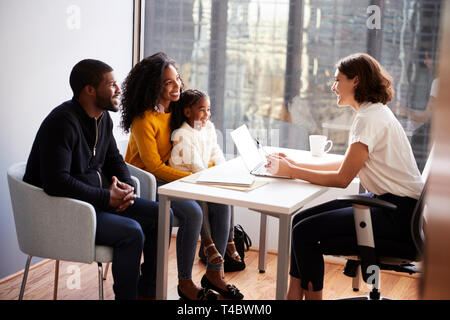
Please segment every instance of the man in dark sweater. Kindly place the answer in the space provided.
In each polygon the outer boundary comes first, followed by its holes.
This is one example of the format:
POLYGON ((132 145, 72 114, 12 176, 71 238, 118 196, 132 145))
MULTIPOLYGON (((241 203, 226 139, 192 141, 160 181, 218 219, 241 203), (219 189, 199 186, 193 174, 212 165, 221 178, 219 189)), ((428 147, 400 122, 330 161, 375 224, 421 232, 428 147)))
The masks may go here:
POLYGON ((97 217, 96 244, 114 247, 112 270, 114 281, 113 287, 116 299, 135 299, 139 296, 148 298, 155 297, 157 229, 158 203, 138 198, 134 192, 134 185, 124 161, 118 150, 112 133, 113 123, 108 111, 118 111, 120 90, 115 80, 111 67, 99 60, 85 59, 76 64, 72 70, 70 77, 70 85, 74 95, 72 99, 55 108, 42 123, 34 142, 27 164, 23 181, 42 188, 48 195, 74 198, 91 203, 95 208, 97 217), (141 276, 139 270, 142 250, 146 261, 141 265, 141 276))

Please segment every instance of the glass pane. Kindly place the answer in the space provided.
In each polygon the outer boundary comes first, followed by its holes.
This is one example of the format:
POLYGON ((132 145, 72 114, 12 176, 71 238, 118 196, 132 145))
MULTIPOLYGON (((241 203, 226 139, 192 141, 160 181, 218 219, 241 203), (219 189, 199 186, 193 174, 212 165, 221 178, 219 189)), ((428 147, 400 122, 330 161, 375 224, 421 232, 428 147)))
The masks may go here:
POLYGON ((197 88, 208 92, 211 96, 213 121, 222 134, 224 151, 230 154, 236 153, 228 132, 245 122, 263 144, 293 148, 309 149, 308 134, 325 134, 335 143, 331 152, 343 154, 347 148, 349 128, 354 114, 351 108, 337 108, 335 95, 330 90, 335 69, 334 65, 341 58, 356 52, 366 52, 374 56, 394 78, 395 98, 389 105, 403 125, 409 137, 420 169, 427 157, 429 130, 429 104, 432 81, 437 77, 434 72, 438 42, 441 0, 360 0, 178 0, 154 1, 147 0, 145 13, 145 56, 163 50, 176 60, 187 88, 197 88))

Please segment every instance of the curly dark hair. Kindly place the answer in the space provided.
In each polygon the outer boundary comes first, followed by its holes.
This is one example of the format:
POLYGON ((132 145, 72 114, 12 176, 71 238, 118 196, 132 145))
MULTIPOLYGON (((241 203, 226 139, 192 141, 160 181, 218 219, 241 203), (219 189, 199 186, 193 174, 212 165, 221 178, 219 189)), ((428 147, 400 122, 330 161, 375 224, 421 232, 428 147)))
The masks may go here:
MULTIPOLYGON (((176 62, 163 52, 159 52, 142 60, 135 65, 129 73, 122 85, 121 114, 122 115, 121 126, 125 132, 129 132, 132 123, 135 118, 144 114, 146 110, 153 109, 159 104, 159 100, 162 89, 162 76, 165 69, 171 65, 178 70, 176 66, 176 62)), ((181 79, 181 86, 180 91, 182 91, 183 83, 181 79)))
POLYGON ((206 93, 196 89, 191 89, 181 92, 180 99, 176 102, 171 103, 171 113, 172 111, 170 125, 172 131, 176 130, 176 129, 180 128, 184 121, 188 121, 184 113, 184 109, 193 107, 200 99, 208 97, 206 93))
POLYGON ((360 103, 368 102, 385 104, 391 101, 394 98, 393 81, 392 77, 384 70, 376 59, 365 53, 356 53, 342 59, 336 64, 336 68, 349 79, 354 79, 357 75, 359 82, 355 89, 355 100, 360 103))

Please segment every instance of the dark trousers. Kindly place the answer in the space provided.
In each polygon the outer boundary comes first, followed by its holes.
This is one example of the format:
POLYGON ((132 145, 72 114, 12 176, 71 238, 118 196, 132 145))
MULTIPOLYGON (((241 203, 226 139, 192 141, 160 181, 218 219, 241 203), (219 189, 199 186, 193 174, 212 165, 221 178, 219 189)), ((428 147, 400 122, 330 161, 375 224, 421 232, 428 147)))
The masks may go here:
MULTIPOLYGON (((290 275, 301 280, 301 287, 307 291, 310 281, 315 292, 323 289, 324 267, 323 254, 356 255, 358 251, 353 212, 352 206, 335 200, 302 211, 293 217, 290 275)), ((388 244, 397 241, 406 244, 409 250, 414 250, 414 245, 410 232, 412 214, 417 200, 407 197, 400 197, 390 194, 386 194, 377 197, 397 205, 398 209, 394 211, 377 208, 371 208, 371 216, 376 252, 381 255, 397 255, 396 248, 388 244)), ((370 192, 363 196, 374 197, 370 192)))
POLYGON ((97 219, 96 244, 101 245, 112 246, 114 250, 112 265, 112 272, 114 280, 113 288, 116 299, 136 299, 138 295, 146 297, 155 297, 156 293, 156 263, 157 241, 158 215, 158 203, 140 198, 136 198, 132 206, 128 207, 125 211, 118 213, 97 210, 97 219), (144 257, 144 262, 140 267, 141 255, 143 251, 144 257))

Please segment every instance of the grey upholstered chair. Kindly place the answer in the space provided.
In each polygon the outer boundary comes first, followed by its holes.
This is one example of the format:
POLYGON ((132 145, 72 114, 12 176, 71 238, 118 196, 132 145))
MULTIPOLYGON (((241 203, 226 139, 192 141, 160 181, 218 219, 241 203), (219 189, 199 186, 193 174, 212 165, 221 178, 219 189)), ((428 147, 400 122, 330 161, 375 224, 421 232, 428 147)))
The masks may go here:
MULTIPOLYGON (((8 170, 7 175, 19 247, 22 252, 28 255, 19 296, 19 300, 23 299, 30 263, 33 256, 56 260, 55 273, 54 300, 57 296, 59 260, 86 263, 90 264, 95 261, 98 265, 99 285, 99 298, 103 300, 103 283, 102 278, 103 270, 102 263, 108 263, 112 261, 113 253, 113 247, 95 245, 96 225, 96 214, 93 206, 85 202, 69 198, 48 196, 42 189, 22 181, 26 166, 25 161, 12 165, 8 170)), ((139 185, 138 181, 134 178, 135 182, 139 185)))
MULTIPOLYGON (((141 169, 134 166, 128 163, 126 163, 128 167, 131 176, 134 176, 139 182, 140 187, 138 195, 144 199, 155 201, 156 199, 156 191, 157 187, 156 180, 153 174, 141 169)), ((120 153, 124 158, 128 143, 128 139, 117 142, 117 146, 120 153)))

